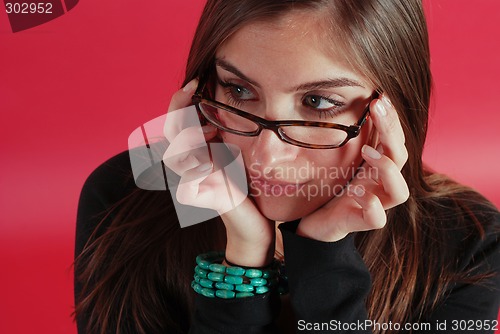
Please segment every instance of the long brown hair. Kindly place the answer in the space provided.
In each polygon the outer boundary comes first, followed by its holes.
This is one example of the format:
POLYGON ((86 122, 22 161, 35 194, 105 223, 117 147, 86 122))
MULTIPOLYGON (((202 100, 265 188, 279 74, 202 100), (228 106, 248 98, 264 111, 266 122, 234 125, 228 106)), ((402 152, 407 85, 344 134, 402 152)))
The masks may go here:
MULTIPOLYGON (((445 238, 449 229, 472 231, 472 236, 483 233, 480 210, 496 210, 489 202, 477 193, 442 176, 428 171, 423 167, 422 156, 426 134, 431 90, 430 60, 427 30, 422 4, 418 1, 370 0, 363 1, 341 0, 209 0, 201 16, 188 59, 184 84, 210 71, 218 48, 233 33, 249 22, 272 19, 292 10, 307 10, 322 16, 337 46, 347 53, 354 68, 365 75, 379 91, 387 93, 398 112, 405 135, 409 158, 402 171, 410 190, 409 201, 388 211, 388 223, 384 229, 357 234, 357 245, 372 275, 373 285, 367 304, 370 318, 381 323, 418 321, 435 307, 444 296, 447 286, 458 281, 476 282, 482 277, 468 277, 468 273, 458 273, 450 261, 445 238), (451 220, 455 226, 448 226, 451 220)), ((219 219, 183 229, 179 227, 171 201, 166 193, 137 191, 113 207, 110 227, 100 234, 96 232, 76 262, 75 272, 84 286, 76 307, 76 316, 87 315, 92 333, 118 332, 126 329, 120 324, 128 318, 136 333, 156 332, 175 327, 180 332, 188 332, 193 294, 189 286, 196 254, 203 251, 223 248, 225 244, 225 230, 219 219), (175 301, 179 307, 171 310, 162 300, 175 301), (166 292, 167 296, 157 296, 159 290, 166 292)))

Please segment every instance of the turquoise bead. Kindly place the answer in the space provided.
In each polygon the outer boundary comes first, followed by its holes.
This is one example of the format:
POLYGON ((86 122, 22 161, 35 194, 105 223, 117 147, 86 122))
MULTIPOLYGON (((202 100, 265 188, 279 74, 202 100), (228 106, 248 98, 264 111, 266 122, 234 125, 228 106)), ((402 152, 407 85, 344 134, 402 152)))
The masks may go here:
POLYGON ((236 298, 241 298, 254 296, 254 294, 250 292, 238 292, 240 293, 236 293, 236 298))
POLYGON ((217 273, 225 273, 227 267, 221 264, 215 263, 213 263, 209 265, 209 270, 210 270, 217 273))
POLYGON ((216 272, 209 272, 207 276, 208 279, 214 282, 222 282, 224 279, 224 274, 216 272))
POLYGON ((222 259, 224 255, 224 252, 214 251, 215 252, 204 253, 206 254, 201 254, 196 257, 196 262, 199 267, 203 269, 208 270, 211 263, 222 259))
POLYGON ((195 269, 195 273, 201 278, 206 278, 208 273, 208 271, 203 269, 198 266, 196 266, 195 269))
POLYGON ((215 288, 223 290, 234 290, 234 286, 233 284, 229 284, 224 282, 216 282, 215 284, 215 288))
POLYGON ((257 278, 262 276, 263 274, 263 272, 261 270, 257 269, 247 269, 245 273, 245 276, 251 278, 257 278))
POLYGON ((251 292, 255 289, 254 288, 252 285, 248 284, 240 284, 235 286, 235 290, 241 292, 251 292))
POLYGON ((196 293, 201 294, 202 294, 201 290, 204 288, 202 286, 198 284, 194 284, 193 288, 196 293))
POLYGON ((243 282, 243 277, 230 275, 226 275, 224 278, 224 282, 232 284, 242 284, 243 282))
POLYGON ((263 278, 253 278, 250 280, 250 284, 254 286, 263 286, 267 284, 267 280, 263 278))
POLYGON ((226 273, 230 275, 239 276, 241 276, 245 274, 245 269, 244 269, 240 267, 227 267, 226 269, 226 273))
POLYGON ((207 288, 212 288, 213 286, 213 282, 210 280, 209 279, 201 278, 199 284, 204 287, 207 288))
POLYGON ((202 288, 201 290, 201 294, 205 296, 205 297, 214 298, 215 296, 215 291, 213 289, 207 288, 202 288))
POLYGON ((224 252, 210 252, 196 256, 196 263, 194 279, 191 283, 191 286, 195 292, 210 298, 216 297, 226 299, 248 297, 268 293, 277 283, 277 271, 274 263, 265 269, 249 268, 246 269, 238 266, 227 267, 220 263, 224 258, 224 252))
POLYGON ((266 286, 259 286, 255 288, 255 293, 259 294, 263 294, 268 292, 269 290, 270 289, 266 286))
POLYGON ((209 262, 204 260, 199 260, 201 261, 197 261, 198 266, 203 269, 208 270, 210 265, 210 263, 209 262))
POLYGON ((220 298, 227 299, 235 298, 236 293, 234 291, 224 290, 216 290, 215 293, 216 296, 220 298))

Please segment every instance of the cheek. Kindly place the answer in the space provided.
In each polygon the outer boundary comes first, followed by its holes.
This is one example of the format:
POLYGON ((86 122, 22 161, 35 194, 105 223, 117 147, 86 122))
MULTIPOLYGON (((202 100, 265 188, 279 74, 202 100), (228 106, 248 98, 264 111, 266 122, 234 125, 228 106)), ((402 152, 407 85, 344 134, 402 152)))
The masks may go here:
POLYGON ((310 172, 313 177, 314 184, 329 185, 330 187, 339 185, 343 186, 357 173, 358 169, 362 162, 361 149, 364 144, 368 142, 370 132, 368 128, 366 133, 362 134, 339 149, 327 150, 313 154, 308 155, 305 159, 308 161, 311 168, 310 172))
POLYGON ((357 149, 354 145, 346 145, 344 148, 338 149, 326 156, 319 158, 309 160, 311 164, 311 174, 315 183, 334 185, 339 184, 344 185, 352 176, 361 162, 359 151, 357 149))
POLYGON ((341 148, 332 150, 329 162, 324 159, 321 160, 330 165, 340 168, 358 168, 362 161, 361 150, 364 144, 375 146, 377 138, 377 134, 372 122, 369 120, 361 130, 361 133, 355 138, 349 141, 346 145, 341 148))
POLYGON ((224 143, 234 145, 240 149, 242 153, 243 159, 246 165, 250 160, 251 144, 255 137, 247 137, 236 135, 230 133, 224 132, 219 132, 219 136, 224 143))
POLYGON ((238 147, 242 150, 243 154, 249 150, 247 149, 251 146, 252 137, 247 137, 236 135, 230 133, 224 132, 220 132, 219 135, 223 142, 226 143, 234 145, 238 147))

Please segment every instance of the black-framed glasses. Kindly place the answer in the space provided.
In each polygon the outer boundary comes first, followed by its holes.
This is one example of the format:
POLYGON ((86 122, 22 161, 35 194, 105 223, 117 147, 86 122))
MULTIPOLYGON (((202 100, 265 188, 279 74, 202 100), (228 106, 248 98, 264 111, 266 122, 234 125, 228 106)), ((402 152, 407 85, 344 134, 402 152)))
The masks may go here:
MULTIPOLYGON (((271 121, 203 96, 206 85, 206 80, 200 80, 196 92, 191 98, 198 111, 206 120, 217 128, 223 131, 238 135, 250 137, 259 135, 264 128, 272 131, 284 142, 301 147, 315 149, 332 149, 342 147, 350 140, 358 136, 367 119, 369 112, 369 105, 371 101, 367 104, 360 119, 354 124, 349 126, 333 123, 311 121, 293 120, 287 120, 271 121)), ((372 100, 378 98, 376 91, 372 96, 372 100)))

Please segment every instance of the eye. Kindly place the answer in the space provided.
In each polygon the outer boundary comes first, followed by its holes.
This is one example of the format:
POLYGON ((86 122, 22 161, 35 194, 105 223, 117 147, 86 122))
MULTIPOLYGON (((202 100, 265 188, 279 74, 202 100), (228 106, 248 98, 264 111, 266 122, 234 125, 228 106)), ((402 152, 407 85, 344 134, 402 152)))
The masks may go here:
POLYGON ((344 103, 334 100, 330 98, 318 95, 309 95, 305 96, 302 102, 304 106, 310 107, 311 108, 325 111, 327 110, 331 110, 343 107, 344 103))
POLYGON ((242 104, 247 101, 254 100, 256 99, 254 93, 250 90, 242 86, 229 82, 218 80, 219 85, 223 87, 225 95, 227 96, 228 102, 236 106, 240 106, 242 104))
POLYGON ((253 98, 253 94, 247 89, 243 87, 235 85, 230 85, 229 88, 234 98, 236 98, 244 100, 248 100, 253 98))

